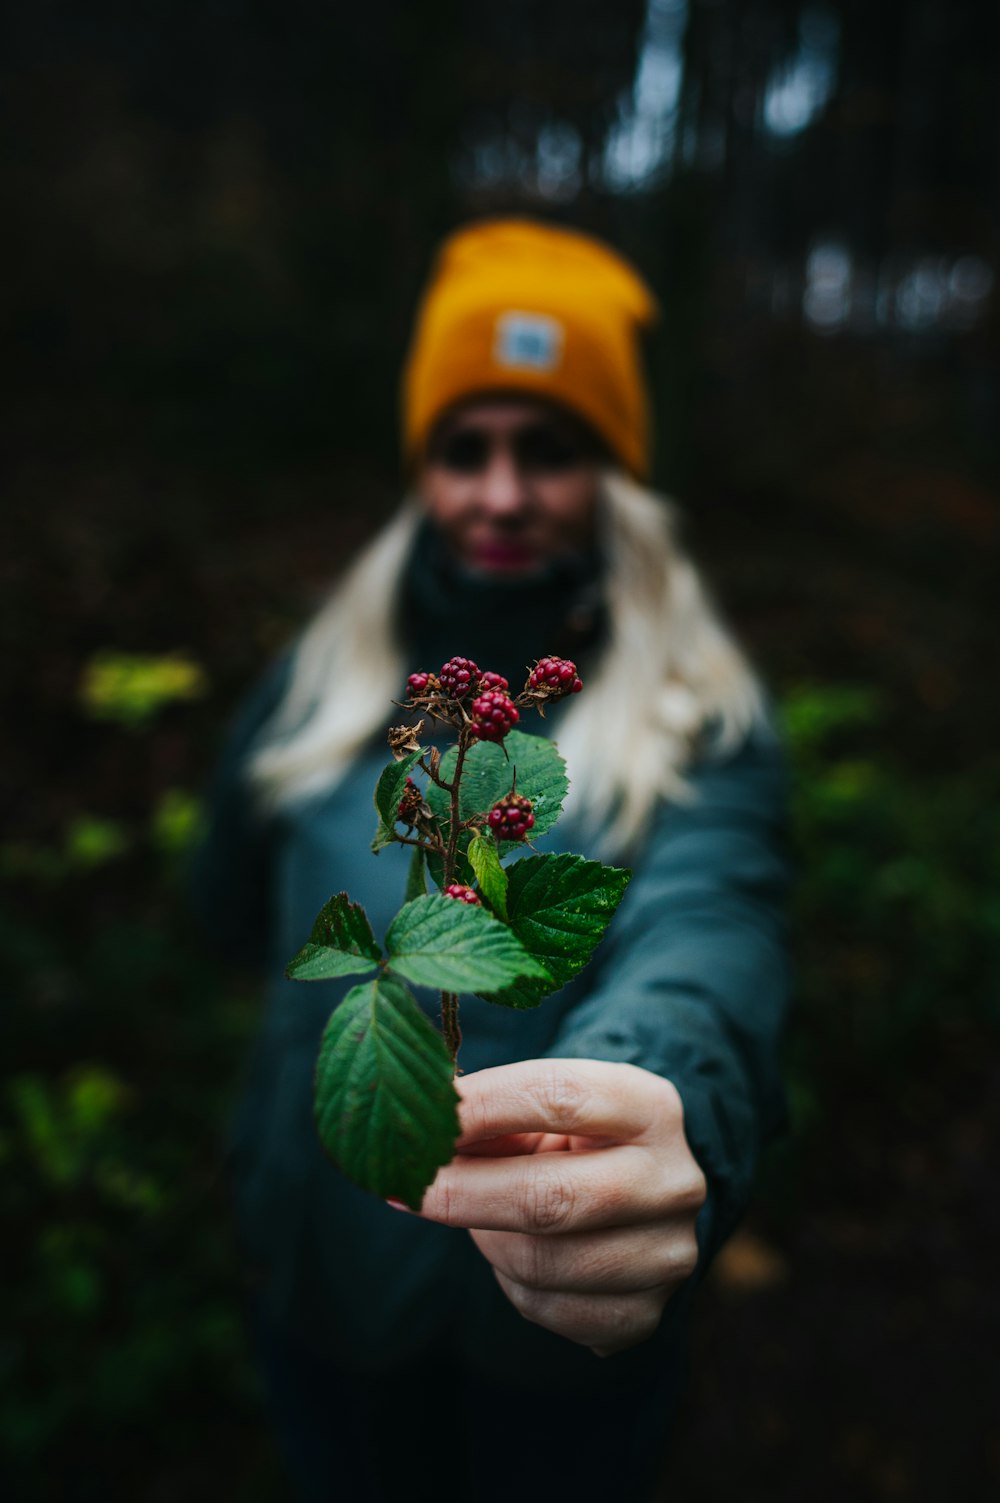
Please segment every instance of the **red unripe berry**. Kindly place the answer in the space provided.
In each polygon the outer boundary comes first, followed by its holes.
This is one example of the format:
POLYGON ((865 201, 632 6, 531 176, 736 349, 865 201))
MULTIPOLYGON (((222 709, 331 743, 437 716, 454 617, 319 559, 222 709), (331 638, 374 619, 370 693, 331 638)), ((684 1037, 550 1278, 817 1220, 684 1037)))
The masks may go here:
POLYGON ((502 741, 508 733, 519 720, 519 713, 510 698, 501 691, 489 690, 475 699, 471 707, 473 734, 479 739, 497 742, 502 741))
POLYGON ((407 691, 410 696, 414 697, 425 692, 428 687, 430 680, 430 674, 426 672, 416 672, 409 676, 407 682, 407 691))
POLYGON ((481 691, 490 690, 506 691, 509 690, 509 681, 501 675, 492 671, 487 671, 482 674, 480 686, 481 691))
POLYGON ((534 825, 535 821, 531 800, 524 796, 516 794, 509 794, 494 805, 488 816, 487 822, 498 840, 524 840, 534 825))
POLYGON ((476 906, 481 906, 480 898, 471 887, 458 883, 451 883, 444 890, 444 896, 455 899, 469 905, 476 906))
POLYGON ((548 690, 561 695, 580 692, 583 686, 582 681, 578 676, 576 666, 572 661, 553 657, 545 657, 538 662, 530 673, 528 683, 529 688, 548 690))
POLYGON ((473 660, 457 656, 448 660, 442 667, 438 676, 443 692, 455 699, 461 699, 469 693, 478 690, 481 678, 480 670, 473 660))

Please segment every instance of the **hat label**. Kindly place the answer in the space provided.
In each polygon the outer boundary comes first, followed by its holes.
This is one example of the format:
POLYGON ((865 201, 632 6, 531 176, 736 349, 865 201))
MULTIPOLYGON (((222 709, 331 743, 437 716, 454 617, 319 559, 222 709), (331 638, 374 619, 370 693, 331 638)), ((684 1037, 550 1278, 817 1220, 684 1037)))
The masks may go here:
POLYGON ((553 370, 560 364, 564 339, 563 325, 549 316, 516 311, 501 314, 496 323, 493 359, 499 366, 544 372, 553 370))

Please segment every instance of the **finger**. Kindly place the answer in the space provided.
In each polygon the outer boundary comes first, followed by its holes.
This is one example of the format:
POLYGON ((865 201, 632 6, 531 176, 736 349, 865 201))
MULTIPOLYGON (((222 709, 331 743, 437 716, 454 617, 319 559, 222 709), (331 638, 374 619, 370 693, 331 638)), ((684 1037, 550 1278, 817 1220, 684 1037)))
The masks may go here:
POLYGON ((565 1151, 571 1147, 571 1140, 565 1135, 542 1133, 522 1133, 518 1134, 507 1134, 497 1138, 476 1140, 456 1150, 465 1156, 510 1157, 546 1152, 565 1151))
POLYGON ((461 1156, 440 1170, 422 1203, 421 1216, 447 1225, 547 1235, 617 1225, 640 1224, 670 1213, 671 1188, 663 1170, 644 1147, 628 1146, 563 1153, 546 1153, 503 1159, 461 1156))
POLYGON ((470 1235, 495 1270, 512 1280, 534 1289, 583 1294, 635 1293, 648 1290, 673 1288, 694 1273, 699 1255, 693 1221, 685 1216, 651 1224, 547 1237, 497 1231, 472 1230, 470 1235))
POLYGON ((546 1059, 527 1061, 481 1070, 456 1081, 462 1099, 460 1109, 462 1132, 458 1148, 480 1139, 533 1131, 581 1135, 617 1141, 631 1140, 642 1135, 663 1110, 663 1087, 677 1095, 670 1083, 632 1065, 599 1061, 546 1059))
POLYGON ((658 1328, 668 1295, 662 1291, 600 1296, 533 1290, 497 1272, 497 1280, 509 1300, 524 1318, 578 1344, 599 1349, 603 1355, 622 1350, 648 1340, 658 1328))

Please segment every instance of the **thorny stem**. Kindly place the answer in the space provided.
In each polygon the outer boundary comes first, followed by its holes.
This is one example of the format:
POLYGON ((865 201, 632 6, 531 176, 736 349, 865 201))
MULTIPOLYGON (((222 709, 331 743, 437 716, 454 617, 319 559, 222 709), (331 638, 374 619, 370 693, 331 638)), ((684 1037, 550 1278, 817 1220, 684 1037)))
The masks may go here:
MULTIPOLYGON (((446 785, 450 795, 450 819, 448 840, 444 858, 444 887, 455 881, 455 870, 461 826, 460 815, 460 787, 464 761, 471 741, 467 725, 460 729, 456 753, 456 763, 450 784, 446 785)), ((458 994, 441 991, 443 1032, 456 1074, 458 1073, 458 1054, 461 1043, 461 1031, 458 1019, 458 994)))
POLYGON ((444 855, 444 843, 438 838, 433 841, 425 841, 400 835, 394 831, 394 842, 416 847, 425 851, 444 855))
MULTIPOLYGON (((433 842, 396 834, 395 839, 399 843, 438 853, 443 857, 443 886, 446 887, 455 880, 459 836, 462 830, 470 827, 473 821, 462 822, 460 818, 460 786, 464 761, 472 740, 467 717, 459 732, 456 755, 456 762, 451 782, 443 779, 432 762, 422 755, 418 764, 431 780, 449 794, 450 810, 449 834, 446 846, 439 834, 433 842)), ((458 1015, 458 993, 441 991, 441 1012, 443 1033, 456 1074, 459 1073, 458 1056, 462 1038, 458 1015)))
POLYGON ((451 1058, 455 1073, 459 1073, 458 1062, 458 1055, 462 1039, 458 1018, 458 994, 441 991, 443 1033, 451 1058))
POLYGON ((465 757, 469 748, 470 739, 467 728, 463 727, 460 732, 457 745, 456 762, 452 780, 448 786, 450 795, 450 819, 448 840, 444 860, 444 886, 454 882, 459 836, 461 827, 460 814, 460 785, 465 757))
POLYGON ((428 764, 427 760, 423 757, 420 757, 418 764, 421 768, 431 779, 434 782, 443 789, 450 792, 453 785, 441 778, 432 765, 428 764))

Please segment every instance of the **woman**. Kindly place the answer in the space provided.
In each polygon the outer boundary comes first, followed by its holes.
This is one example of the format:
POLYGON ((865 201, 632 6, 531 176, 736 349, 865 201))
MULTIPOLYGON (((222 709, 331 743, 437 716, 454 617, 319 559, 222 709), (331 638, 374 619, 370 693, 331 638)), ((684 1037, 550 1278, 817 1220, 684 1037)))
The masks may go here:
POLYGON ((782 1119, 777 1053, 786 997, 782 770, 750 670, 708 604, 696 571, 677 545, 672 511, 645 488, 649 425, 637 338, 656 310, 647 288, 624 260, 591 237, 516 219, 466 227, 444 245, 419 315, 404 381, 404 444, 412 494, 246 707, 219 772, 197 878, 201 904, 216 933, 268 969, 269 1003, 233 1145, 232 1172, 239 1225, 252 1273, 254 1321, 276 1416, 301 1496, 478 1498, 647 1497, 676 1393, 690 1290, 745 1205, 760 1144, 782 1119), (586 684, 548 720, 571 774, 567 814, 540 848, 576 850, 632 866, 636 874, 602 947, 583 974, 529 1014, 468 1001, 463 1009, 462 1147, 413 1216, 356 1190, 323 1157, 311 1120, 311 1078, 323 1023, 344 985, 293 986, 281 974, 329 893, 345 888, 382 932, 402 900, 407 854, 398 846, 370 856, 371 790, 386 759, 385 732, 408 673, 461 654, 521 685, 527 664, 550 652, 575 660, 586 684))

